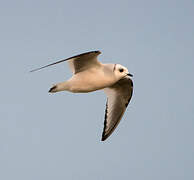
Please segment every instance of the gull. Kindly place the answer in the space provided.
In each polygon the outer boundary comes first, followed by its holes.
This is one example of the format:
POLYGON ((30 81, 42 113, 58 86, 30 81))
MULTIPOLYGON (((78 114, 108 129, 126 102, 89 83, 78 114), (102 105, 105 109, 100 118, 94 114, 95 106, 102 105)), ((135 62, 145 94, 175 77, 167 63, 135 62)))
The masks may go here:
POLYGON ((70 79, 64 82, 57 83, 50 88, 49 93, 54 93, 62 91, 68 91, 74 93, 86 93, 98 90, 103 90, 107 96, 107 100, 106 105, 104 123, 104 127, 102 135, 102 141, 106 140, 113 132, 118 125, 131 99, 133 91, 133 81, 129 78, 133 75, 129 73, 127 68, 119 64, 103 64, 97 60, 97 56, 102 53, 99 51, 91 51, 84 53, 65 59, 61 60, 33 70, 29 72, 33 72, 62 62, 67 61, 72 71, 73 75, 70 79))

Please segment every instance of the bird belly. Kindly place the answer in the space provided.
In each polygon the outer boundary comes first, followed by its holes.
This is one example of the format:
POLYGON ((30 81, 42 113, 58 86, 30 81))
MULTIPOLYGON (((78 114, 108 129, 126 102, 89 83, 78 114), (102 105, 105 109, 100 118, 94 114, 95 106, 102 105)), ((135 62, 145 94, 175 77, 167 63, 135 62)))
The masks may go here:
POLYGON ((102 73, 97 73, 91 72, 93 73, 87 72, 81 72, 79 73, 74 75, 70 81, 71 81, 71 86, 70 91, 76 93, 85 93, 94 91, 102 89, 106 87, 110 86, 115 83, 113 79, 114 78, 108 78, 102 73))

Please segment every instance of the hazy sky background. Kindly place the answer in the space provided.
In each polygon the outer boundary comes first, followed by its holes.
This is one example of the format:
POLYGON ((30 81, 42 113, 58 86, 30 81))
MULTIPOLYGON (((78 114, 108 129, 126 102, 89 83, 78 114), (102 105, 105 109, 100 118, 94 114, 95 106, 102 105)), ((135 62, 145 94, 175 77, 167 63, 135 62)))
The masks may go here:
POLYGON ((39 0, 29 1, 25 0, 1 1, 0 10, 0 80, 1 84, 0 103, 0 180, 62 180, 66 179, 73 180, 116 180, 120 179, 129 180, 194 180, 194 49, 194 0, 178 0, 118 1, 77 1, 43 1, 39 0), (35 73, 27 73, 32 69, 65 58, 91 50, 99 50, 103 52, 98 59, 104 63, 119 63, 127 67, 134 76, 134 94, 131 102, 121 122, 115 132, 104 142, 100 141, 103 128, 106 97, 103 91, 95 92, 88 94, 73 94, 66 92, 55 94, 47 94, 52 84, 68 79, 71 75, 67 62, 35 73))

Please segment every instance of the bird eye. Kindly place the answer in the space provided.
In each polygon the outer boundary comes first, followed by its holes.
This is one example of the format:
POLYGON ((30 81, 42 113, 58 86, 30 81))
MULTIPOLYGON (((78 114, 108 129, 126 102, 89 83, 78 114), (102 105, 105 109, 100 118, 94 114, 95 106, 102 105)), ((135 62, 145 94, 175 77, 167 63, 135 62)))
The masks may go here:
POLYGON ((123 72, 125 70, 123 69, 119 69, 120 72, 123 72))

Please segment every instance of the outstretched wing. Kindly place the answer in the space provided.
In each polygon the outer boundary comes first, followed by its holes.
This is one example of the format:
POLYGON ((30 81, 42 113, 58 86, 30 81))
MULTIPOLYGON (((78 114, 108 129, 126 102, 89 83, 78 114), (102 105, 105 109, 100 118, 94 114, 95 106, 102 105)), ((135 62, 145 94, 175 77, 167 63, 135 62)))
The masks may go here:
POLYGON ((104 128, 102 136, 102 141, 106 140, 112 133, 115 129, 119 123, 131 99, 133 91, 133 84, 132 80, 128 77, 125 77, 125 78, 118 81, 117 83, 112 86, 108 88, 105 88, 104 90, 108 98, 107 100, 105 114, 104 128))
POLYGON ((95 66, 99 66, 102 64, 97 60, 97 56, 102 53, 99 51, 90 51, 92 52, 88 52, 77 55, 72 57, 55 62, 47 65, 30 71, 31 72, 33 72, 50 66, 66 61, 68 61, 70 67, 73 73, 75 74, 91 67, 95 66))

